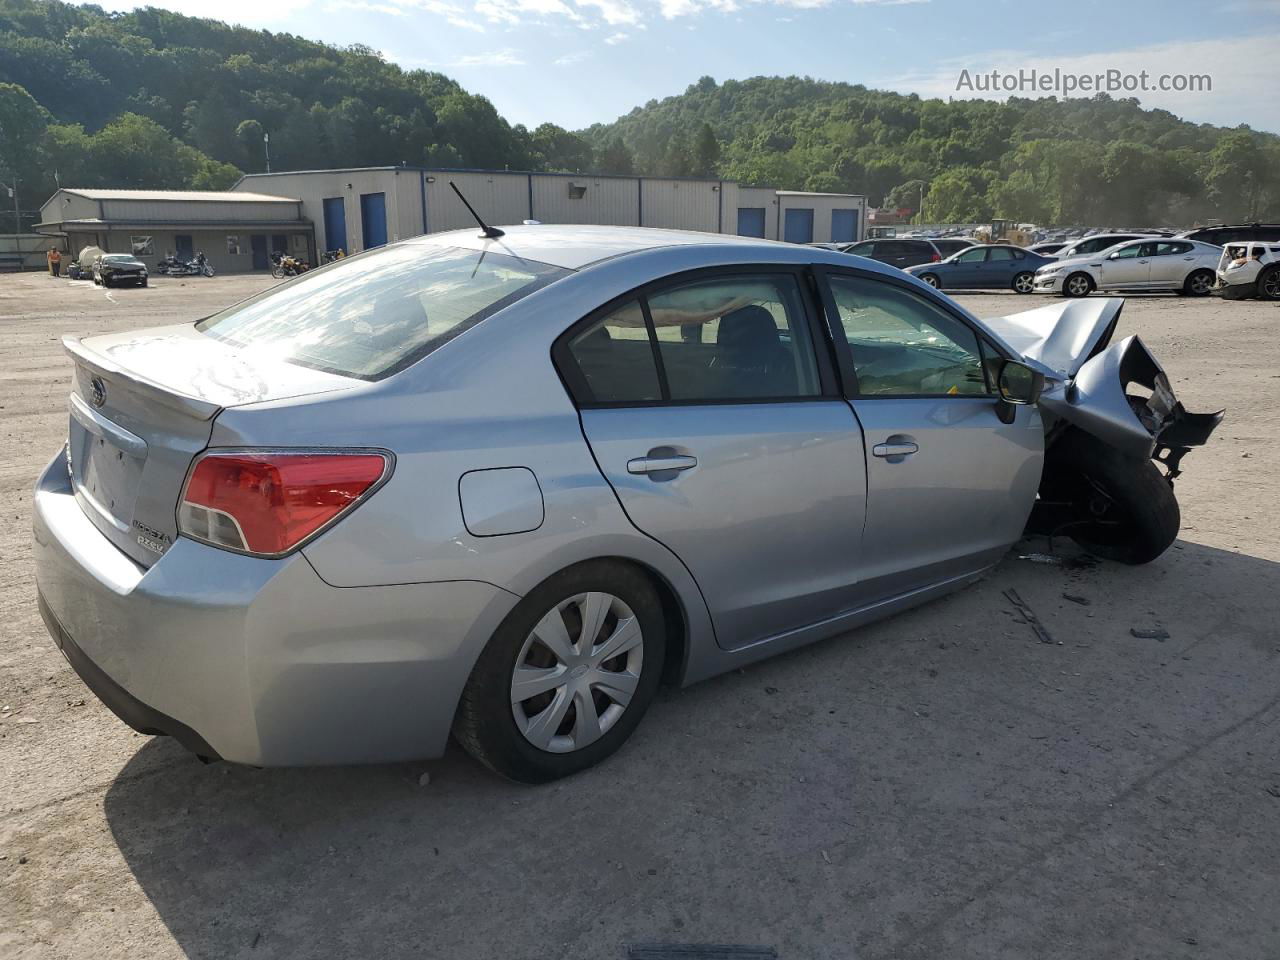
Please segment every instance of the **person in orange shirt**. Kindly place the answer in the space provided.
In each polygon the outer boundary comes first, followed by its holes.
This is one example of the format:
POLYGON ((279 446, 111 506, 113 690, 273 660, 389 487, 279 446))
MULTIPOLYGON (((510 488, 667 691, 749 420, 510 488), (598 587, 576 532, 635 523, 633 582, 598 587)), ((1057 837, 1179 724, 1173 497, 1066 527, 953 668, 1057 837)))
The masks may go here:
POLYGON ((60 269, 61 255, 59 249, 53 248, 48 251, 48 260, 51 274, 55 277, 60 277, 60 269))

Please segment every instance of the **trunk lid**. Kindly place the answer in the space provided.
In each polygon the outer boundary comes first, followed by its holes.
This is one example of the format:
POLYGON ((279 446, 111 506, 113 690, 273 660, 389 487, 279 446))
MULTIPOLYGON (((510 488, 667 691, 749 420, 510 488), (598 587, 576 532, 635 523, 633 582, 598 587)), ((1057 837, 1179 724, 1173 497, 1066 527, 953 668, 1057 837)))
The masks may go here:
POLYGON ((67 454, 73 489, 81 509, 106 537, 137 563, 148 566, 167 550, 177 536, 176 511, 190 463, 208 444, 217 414, 226 407, 354 387, 357 381, 291 364, 205 336, 189 324, 146 331, 89 338, 64 337, 64 346, 74 362, 67 454))
POLYGON ((1010 347, 1029 359, 1037 361, 1066 379, 1073 377, 1084 363, 1106 346, 1115 328, 1124 302, 1122 298, 1087 298, 1054 304, 1002 317, 984 319, 983 323, 1010 347))

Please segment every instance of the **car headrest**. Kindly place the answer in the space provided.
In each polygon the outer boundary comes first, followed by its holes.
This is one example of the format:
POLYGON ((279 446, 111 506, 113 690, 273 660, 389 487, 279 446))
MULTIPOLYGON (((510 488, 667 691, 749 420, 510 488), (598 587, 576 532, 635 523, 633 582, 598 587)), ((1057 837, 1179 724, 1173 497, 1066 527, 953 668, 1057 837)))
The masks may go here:
POLYGON ((731 311, 720 318, 717 335, 717 344, 730 349, 757 348, 768 345, 775 345, 779 343, 779 336, 776 324, 772 315, 766 308, 758 305, 749 305, 731 311))

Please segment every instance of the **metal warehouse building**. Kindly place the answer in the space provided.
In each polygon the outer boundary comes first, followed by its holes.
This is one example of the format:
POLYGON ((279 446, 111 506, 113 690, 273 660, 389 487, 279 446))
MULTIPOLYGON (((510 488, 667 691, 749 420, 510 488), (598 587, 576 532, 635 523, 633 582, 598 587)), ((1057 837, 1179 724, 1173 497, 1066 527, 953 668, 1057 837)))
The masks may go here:
POLYGON ((185 258, 202 249, 221 273, 268 269, 272 252, 288 252, 317 264, 320 252, 341 249, 350 254, 413 236, 470 226, 474 222, 448 184, 453 180, 484 219, 496 225, 525 221, 658 227, 762 237, 799 243, 861 240, 865 229, 866 199, 858 195, 807 193, 745 186, 726 180, 432 169, 393 166, 245 175, 229 192, 60 189, 43 206, 37 232, 63 239, 72 256, 91 243, 110 253, 134 253, 150 265, 172 251, 185 258))
POLYGON ((485 220, 498 225, 533 220, 548 223, 575 223, 657 227, 745 235, 798 242, 856 241, 864 236, 866 201, 861 195, 807 193, 745 186, 727 180, 637 177, 497 171, 453 171, 399 166, 246 175, 233 189, 298 197, 304 214, 317 224, 317 241, 326 250, 359 251, 407 237, 470 226, 474 222, 448 184, 453 181, 485 220))
POLYGON ((108 253, 133 253, 150 266, 171 252, 189 259, 196 251, 203 251, 221 272, 241 272, 269 268, 269 250, 287 250, 314 262, 315 239, 312 222, 304 215, 301 202, 295 198, 238 190, 234 192, 89 189, 60 189, 42 206, 40 221, 34 227, 39 233, 65 239, 65 248, 73 257, 86 246, 95 245, 108 253))

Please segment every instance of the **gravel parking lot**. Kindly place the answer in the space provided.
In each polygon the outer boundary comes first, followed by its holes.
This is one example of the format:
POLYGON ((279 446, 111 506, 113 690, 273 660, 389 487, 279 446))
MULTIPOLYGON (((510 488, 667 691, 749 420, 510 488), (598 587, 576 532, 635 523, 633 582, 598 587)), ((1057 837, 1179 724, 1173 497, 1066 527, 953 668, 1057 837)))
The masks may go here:
MULTIPOLYGON (((1093 563, 1062 543, 1048 563, 1043 539, 1022 542, 984 582, 945 601, 686 690, 664 692, 628 747, 604 766, 546 788, 502 783, 456 750, 438 763, 341 769, 261 770, 199 763, 171 741, 135 735, 94 699, 54 649, 36 611, 29 545, 31 483, 65 436, 69 367, 57 338, 193 319, 275 282, 263 277, 159 278, 147 289, 109 290, 39 275, 0 276, 0 708, 0 957, 625 958, 636 943, 731 943, 773 948, 781 958, 1280 958, 1280 413, 1280 305, 1158 296, 1129 299, 1120 330, 1145 337, 1189 408, 1229 410, 1214 440, 1185 460, 1182 539, 1163 559, 1140 569, 1093 563), (1043 644, 1002 593, 1013 587, 1056 641, 1043 644), (1129 629, 1159 627, 1169 639, 1136 639, 1129 629)), ((960 295, 977 315, 1003 314, 1052 302, 1008 293, 960 295)))

